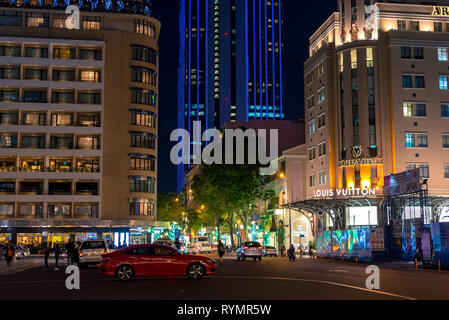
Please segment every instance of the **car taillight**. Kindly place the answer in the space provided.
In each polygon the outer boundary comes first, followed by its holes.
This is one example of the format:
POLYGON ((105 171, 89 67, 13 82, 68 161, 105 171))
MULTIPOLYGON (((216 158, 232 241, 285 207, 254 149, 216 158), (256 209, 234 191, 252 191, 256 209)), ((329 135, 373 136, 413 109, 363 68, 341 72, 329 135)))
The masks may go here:
POLYGON ((104 251, 105 256, 107 254, 109 253, 106 251, 104 251))
POLYGON ((81 257, 83 257, 83 254, 81 250, 79 253, 80 258, 81 257))
POLYGON ((109 256, 102 256, 102 262, 108 262, 112 260, 113 259, 109 256))
POLYGON ((259 247, 259 249, 263 249, 263 247, 259 247))
POLYGON ((248 247, 244 247, 244 249, 248 249, 248 247))

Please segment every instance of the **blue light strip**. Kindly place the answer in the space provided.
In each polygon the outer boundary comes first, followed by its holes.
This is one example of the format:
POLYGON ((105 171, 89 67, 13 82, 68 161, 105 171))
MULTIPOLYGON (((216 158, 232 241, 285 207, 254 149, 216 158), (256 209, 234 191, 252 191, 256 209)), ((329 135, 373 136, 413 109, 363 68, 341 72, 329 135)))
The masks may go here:
MULTIPOLYGON (((275 19, 274 8, 274 4, 272 1, 271 5, 272 9, 272 16, 271 14, 272 20, 271 24, 272 28, 272 69, 273 67, 272 81, 273 103, 273 109, 276 105, 276 88, 275 84, 276 82, 275 63, 275 40, 274 23, 275 19)), ((275 108, 274 110, 273 110, 276 115, 276 113, 275 108)))
POLYGON ((268 104, 269 106, 268 97, 268 33, 267 26, 268 22, 267 15, 267 0, 265 0, 265 35, 264 33, 265 41, 265 84, 266 92, 265 90, 266 109, 267 107, 266 114, 266 119, 268 119, 268 104))
MULTIPOLYGON (((209 129, 208 128, 208 69, 208 44, 209 46, 208 39, 208 14, 209 10, 208 5, 208 0, 204 0, 206 1, 205 7, 206 9, 205 13, 206 17, 205 38, 206 39, 205 46, 205 72, 204 70, 205 76, 205 130, 209 129)), ((206 139, 208 139, 207 135, 206 134, 206 139)))
MULTIPOLYGON (((197 0, 197 40, 196 38, 197 46, 197 64, 196 68, 197 72, 196 80, 197 86, 197 104, 196 109, 197 117, 197 121, 201 121, 199 119, 199 114, 200 96, 199 91, 200 93, 199 83, 200 83, 199 79, 200 65, 200 0, 197 0)), ((197 146, 197 154, 199 154, 200 145, 198 143, 197 146)), ((197 131, 198 137, 200 137, 200 131, 199 133, 200 128, 198 126, 197 131)))
POLYGON ((246 41, 246 120, 248 123, 249 103, 249 84, 248 86, 249 78, 249 50, 248 45, 249 47, 248 34, 248 17, 249 13, 248 8, 248 1, 250 0, 246 0, 245 7, 245 17, 246 41))
POLYGON ((279 46, 280 66, 280 105, 281 119, 283 119, 283 95, 282 91, 283 87, 282 78, 282 29, 281 31, 282 25, 281 8, 281 4, 282 0, 279 0, 279 46))
POLYGON ((257 77, 256 62, 256 19, 255 15, 256 11, 256 0, 253 0, 253 65, 254 73, 253 86, 254 98, 253 105, 257 105, 257 98, 256 81, 257 77))
POLYGON ((189 66, 188 73, 189 71, 188 79, 189 83, 188 84, 188 91, 189 89, 188 96, 188 107, 189 105, 188 112, 188 131, 191 136, 191 38, 192 34, 191 29, 191 23, 192 19, 191 10, 191 0, 187 0, 189 1, 189 31, 188 29, 189 35, 189 66))
MULTIPOLYGON (((262 84, 263 80, 262 75, 263 74, 262 69, 262 20, 262 16, 261 18, 262 13, 261 8, 262 4, 261 1, 263 0, 259 0, 259 76, 260 84, 259 82, 260 90, 260 95, 259 93, 260 99, 260 105, 262 108, 263 104, 263 89, 262 84)), ((262 112, 261 110, 260 119, 262 119, 262 112)))

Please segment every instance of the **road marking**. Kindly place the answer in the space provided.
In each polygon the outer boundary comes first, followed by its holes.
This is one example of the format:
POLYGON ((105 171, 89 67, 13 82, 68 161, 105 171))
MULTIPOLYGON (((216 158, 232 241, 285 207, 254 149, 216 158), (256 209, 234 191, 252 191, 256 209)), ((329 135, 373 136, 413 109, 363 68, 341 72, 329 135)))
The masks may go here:
POLYGON ((310 282, 327 284, 344 287, 373 293, 391 296, 409 300, 419 300, 416 298, 410 297, 391 293, 377 290, 372 290, 360 287, 339 283, 327 281, 307 279, 290 278, 276 277, 254 277, 232 276, 224 276, 220 277, 210 276, 210 278, 219 279, 257 279, 278 280, 291 281, 310 282))

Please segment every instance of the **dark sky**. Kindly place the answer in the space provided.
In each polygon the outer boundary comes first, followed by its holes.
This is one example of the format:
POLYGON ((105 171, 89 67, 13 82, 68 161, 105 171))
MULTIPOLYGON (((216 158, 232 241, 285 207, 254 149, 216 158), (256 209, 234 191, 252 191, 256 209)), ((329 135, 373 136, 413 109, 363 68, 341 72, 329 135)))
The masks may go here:
MULTIPOLYGON (((177 77, 178 55, 178 0, 153 0, 153 10, 161 18, 162 26, 159 42, 160 47, 159 74, 159 121, 158 192, 176 192, 176 167, 171 164, 169 155, 172 144, 169 139, 171 131, 177 128, 177 77)), ((337 0, 284 0, 284 78, 284 107, 287 119, 295 119, 304 117, 303 76, 303 62, 308 58, 308 40, 311 35, 337 8, 337 0)), ((230 32, 230 30, 224 30, 221 32, 230 32)))

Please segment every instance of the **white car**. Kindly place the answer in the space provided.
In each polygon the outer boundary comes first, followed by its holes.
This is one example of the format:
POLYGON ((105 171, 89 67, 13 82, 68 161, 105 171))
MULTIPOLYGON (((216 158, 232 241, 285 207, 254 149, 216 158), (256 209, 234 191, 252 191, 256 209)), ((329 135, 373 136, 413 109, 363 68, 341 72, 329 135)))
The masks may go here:
POLYGON ((101 261, 101 256, 110 252, 110 250, 106 244, 105 240, 86 240, 81 243, 79 250, 79 263, 80 267, 85 266, 91 264, 99 264, 101 261))

